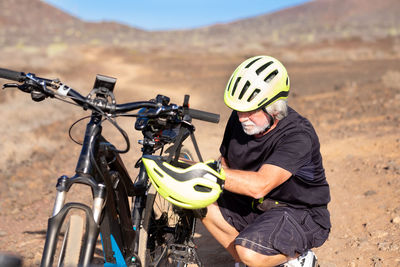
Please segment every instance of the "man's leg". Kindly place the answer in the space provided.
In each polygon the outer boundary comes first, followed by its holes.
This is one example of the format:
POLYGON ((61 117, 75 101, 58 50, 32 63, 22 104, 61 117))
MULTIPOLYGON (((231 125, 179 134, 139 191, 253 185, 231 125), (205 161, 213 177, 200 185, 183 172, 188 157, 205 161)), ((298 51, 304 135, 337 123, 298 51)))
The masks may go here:
POLYGON ((273 267, 284 263, 288 261, 290 259, 283 254, 273 255, 274 256, 264 255, 256 252, 243 246, 237 245, 235 247, 236 252, 237 252, 240 259, 243 263, 250 267, 273 267))
POLYGON ((234 244, 235 239, 238 235, 238 231, 226 221, 223 217, 217 204, 213 203, 214 204, 209 205, 207 209, 207 213, 206 217, 201 220, 206 228, 213 236, 232 256, 237 263, 241 261, 236 251, 234 244))
POLYGON ((202 219, 203 224, 207 229, 213 236, 232 256, 236 262, 242 262, 249 266, 253 267, 260 266, 260 267, 275 266, 284 263, 289 259, 284 255, 279 255, 269 256, 258 253, 250 249, 240 246, 234 244, 235 239, 239 234, 234 227, 225 221, 217 204, 215 203, 207 207, 208 208, 206 217, 202 219))
POLYGON ((281 254, 272 256, 264 255, 256 252, 250 249, 238 245, 234 246, 234 241, 238 234, 237 230, 232 226, 228 223, 224 219, 216 202, 208 207, 207 216, 201 220, 207 229, 213 236, 233 257, 236 262, 244 262, 247 266, 256 267, 260 267, 275 266, 284 263, 289 259, 286 256, 281 254))

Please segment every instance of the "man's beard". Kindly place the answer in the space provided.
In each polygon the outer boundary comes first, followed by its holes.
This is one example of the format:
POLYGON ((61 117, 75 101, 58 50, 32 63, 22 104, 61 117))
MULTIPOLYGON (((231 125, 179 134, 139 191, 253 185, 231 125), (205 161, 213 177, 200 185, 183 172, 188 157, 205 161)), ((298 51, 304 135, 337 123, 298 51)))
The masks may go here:
POLYGON ((268 129, 270 125, 268 121, 263 125, 259 126, 257 125, 253 122, 249 120, 248 120, 241 123, 244 131, 247 135, 254 135, 263 133, 267 129, 268 129))

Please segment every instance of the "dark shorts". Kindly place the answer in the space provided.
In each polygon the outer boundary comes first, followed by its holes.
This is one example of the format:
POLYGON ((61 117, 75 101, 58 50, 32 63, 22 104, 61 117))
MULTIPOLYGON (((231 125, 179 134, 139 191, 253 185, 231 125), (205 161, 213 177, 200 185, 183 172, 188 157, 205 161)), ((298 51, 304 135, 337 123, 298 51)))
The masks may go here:
POLYGON ((235 240, 235 245, 239 245, 247 248, 264 255, 272 255, 283 254, 293 258, 298 253, 302 253, 309 249, 320 246, 325 242, 328 237, 330 230, 321 226, 313 220, 308 209, 299 209, 288 207, 276 207, 263 212, 252 209, 252 198, 231 193, 225 190, 218 201, 219 208, 225 220, 235 228, 240 233, 235 240))

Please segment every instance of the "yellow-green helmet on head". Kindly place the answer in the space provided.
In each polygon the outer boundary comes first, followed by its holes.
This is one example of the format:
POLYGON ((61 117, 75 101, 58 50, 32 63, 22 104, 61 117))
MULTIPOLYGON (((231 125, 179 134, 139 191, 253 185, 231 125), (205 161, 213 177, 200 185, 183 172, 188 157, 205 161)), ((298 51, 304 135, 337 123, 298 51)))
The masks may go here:
POLYGON ((245 112, 251 111, 266 107, 280 99, 285 99, 289 96, 290 81, 285 67, 275 58, 268 56, 261 55, 247 59, 236 68, 229 80, 224 93, 224 101, 227 106, 236 111, 245 112))

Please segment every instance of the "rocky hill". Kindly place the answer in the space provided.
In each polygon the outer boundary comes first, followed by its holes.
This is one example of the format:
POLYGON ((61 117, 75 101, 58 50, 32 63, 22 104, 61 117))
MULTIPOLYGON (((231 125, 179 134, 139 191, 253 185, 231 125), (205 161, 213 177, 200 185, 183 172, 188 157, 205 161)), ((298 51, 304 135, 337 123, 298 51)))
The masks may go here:
POLYGON ((400 35, 400 0, 384 0, 380 1, 366 0, 317 0, 273 13, 229 23, 209 26, 190 30, 149 32, 113 22, 91 23, 85 22, 39 0, 1 0, 0 5, 0 46, 31 45, 37 45, 53 43, 127 44, 139 47, 160 47, 175 46, 236 48, 251 47, 263 47, 269 45, 289 45, 295 43, 309 43, 327 40, 347 39, 356 37, 362 39, 367 40, 400 35))
POLYGON ((46 3, 39 0, 2 0, 0 3, 0 46, 19 46, 42 45, 53 43, 94 43, 114 44, 120 41, 127 42, 137 39, 145 39, 147 35, 144 31, 120 24, 111 22, 93 23, 85 22, 62 11, 46 3))
POLYGON ((207 28, 199 29, 195 31, 208 37, 220 36, 221 40, 228 38, 244 43, 255 41, 273 44, 288 44, 301 42, 304 43, 325 40, 340 39, 352 37, 358 37, 362 39, 369 39, 400 35, 400 1, 394 0, 373 1, 371 0, 316 0, 303 5, 290 8, 277 12, 239 21, 224 25, 214 26, 207 28))

